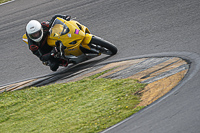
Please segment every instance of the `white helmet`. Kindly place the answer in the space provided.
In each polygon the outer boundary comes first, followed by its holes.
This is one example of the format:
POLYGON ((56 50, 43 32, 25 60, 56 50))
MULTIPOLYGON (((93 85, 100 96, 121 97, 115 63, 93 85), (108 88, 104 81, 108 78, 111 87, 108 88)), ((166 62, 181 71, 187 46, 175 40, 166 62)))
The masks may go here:
POLYGON ((41 41, 43 36, 43 32, 42 25, 36 20, 32 20, 27 24, 26 29, 26 31, 30 39, 31 39, 36 42, 40 42, 41 41))

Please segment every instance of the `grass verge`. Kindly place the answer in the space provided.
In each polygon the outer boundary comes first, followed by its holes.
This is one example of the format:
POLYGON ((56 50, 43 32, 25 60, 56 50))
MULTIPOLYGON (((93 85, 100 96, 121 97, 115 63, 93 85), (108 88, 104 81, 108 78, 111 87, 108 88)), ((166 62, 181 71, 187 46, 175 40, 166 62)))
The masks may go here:
POLYGON ((14 133, 21 132, 45 132, 49 133, 60 132, 66 132, 75 133, 79 132, 84 133, 95 132, 99 132, 113 125, 135 113, 144 107, 136 107, 140 102, 140 97, 137 92, 142 90, 145 86, 145 84, 139 84, 136 80, 128 79, 103 79, 105 78, 95 79, 95 78, 101 75, 100 73, 98 76, 92 76, 76 82, 72 82, 64 84, 56 84, 40 87, 33 87, 29 89, 11 92, 7 92, 0 94, 0 132, 16 132, 14 133))
POLYGON ((10 1, 12 0, 0 0, 0 4, 10 1))

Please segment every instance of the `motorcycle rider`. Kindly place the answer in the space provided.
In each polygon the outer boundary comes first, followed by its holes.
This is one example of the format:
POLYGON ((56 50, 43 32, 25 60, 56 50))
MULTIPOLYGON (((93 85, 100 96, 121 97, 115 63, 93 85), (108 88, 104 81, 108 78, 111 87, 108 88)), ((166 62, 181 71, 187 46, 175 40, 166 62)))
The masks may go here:
POLYGON ((71 16, 67 15, 54 15, 50 21, 51 22, 46 21, 42 22, 41 23, 36 20, 31 20, 26 26, 26 33, 28 41, 29 48, 35 56, 36 55, 43 63, 43 64, 47 62, 50 67, 50 68, 52 71, 56 71, 60 65, 65 66, 65 68, 68 64, 68 62, 64 60, 56 58, 54 58, 55 55, 57 51, 56 48, 54 48, 48 45, 47 42, 47 38, 49 34, 49 30, 54 20, 58 17, 62 18, 68 21, 70 20, 71 16))

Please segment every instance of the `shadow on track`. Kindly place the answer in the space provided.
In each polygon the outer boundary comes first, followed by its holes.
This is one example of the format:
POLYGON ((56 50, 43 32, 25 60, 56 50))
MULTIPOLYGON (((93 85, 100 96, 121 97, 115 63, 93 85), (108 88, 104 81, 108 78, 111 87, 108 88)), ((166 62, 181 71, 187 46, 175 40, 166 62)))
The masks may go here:
POLYGON ((98 63, 99 63, 113 56, 107 56, 105 57, 104 57, 100 59, 87 60, 87 61, 77 64, 69 66, 69 67, 58 70, 56 73, 50 74, 45 76, 40 80, 31 85, 32 86, 38 87, 41 86, 47 85, 53 83, 54 83, 59 80, 62 80, 76 76, 83 72, 88 71, 87 67, 88 68, 92 67, 98 63))

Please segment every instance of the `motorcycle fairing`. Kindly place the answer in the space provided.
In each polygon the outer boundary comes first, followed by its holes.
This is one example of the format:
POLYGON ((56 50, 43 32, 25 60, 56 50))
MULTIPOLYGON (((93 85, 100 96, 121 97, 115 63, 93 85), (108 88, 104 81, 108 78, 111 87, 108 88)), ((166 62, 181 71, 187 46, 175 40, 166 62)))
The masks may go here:
MULTIPOLYGON (((52 27, 50 29, 50 35, 48 35, 48 37, 47 42, 49 46, 55 47, 55 45, 56 41, 60 41, 64 44, 63 45, 67 47, 65 50, 65 55, 73 55, 78 57, 79 56, 83 54, 83 53, 80 49, 80 45, 86 49, 91 50, 91 48, 87 45, 89 44, 91 40, 93 35, 92 35, 87 27, 74 20, 67 21, 61 18, 57 17, 53 23, 52 27)), ((26 34, 24 34, 22 38, 23 41, 27 44, 28 44, 28 40, 26 34)))
POLYGON ((81 45, 85 48, 89 49, 90 51, 90 47, 88 45, 90 42, 92 38, 92 35, 86 33, 90 33, 87 27, 86 27, 82 25, 76 21, 75 20, 67 21, 61 18, 57 17, 54 21, 52 26, 50 29, 50 34, 48 37, 47 42, 50 46, 55 47, 56 40, 57 41, 61 41, 65 47, 68 47, 65 50, 65 55, 73 55, 78 56, 82 54, 83 54, 79 47, 81 45), (74 50, 75 49, 77 50, 74 50))

